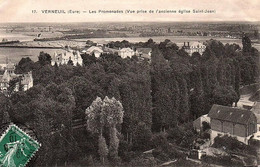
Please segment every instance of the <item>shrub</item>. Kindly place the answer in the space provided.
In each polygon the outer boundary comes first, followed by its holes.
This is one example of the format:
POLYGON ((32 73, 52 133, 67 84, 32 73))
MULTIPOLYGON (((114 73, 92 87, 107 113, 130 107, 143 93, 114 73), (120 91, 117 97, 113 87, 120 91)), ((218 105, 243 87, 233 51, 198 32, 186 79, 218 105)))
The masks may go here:
POLYGON ((165 147, 167 148, 169 144, 167 140, 167 134, 163 132, 155 134, 154 134, 151 139, 151 142, 152 148, 159 148, 157 147, 165 148, 165 147))
POLYGON ((218 157, 208 156, 203 156, 202 159, 202 161, 209 164, 213 164, 225 166, 234 166, 238 167, 239 166, 244 166, 242 161, 238 159, 232 159, 232 157, 230 156, 222 156, 218 157))
POLYGON ((143 156, 139 156, 134 159, 130 162, 130 165, 134 167, 139 166, 156 166, 156 164, 157 164, 155 159, 153 158, 155 157, 146 157, 142 155, 143 156))
POLYGON ((245 144, 239 141, 234 137, 228 136, 229 135, 225 135, 223 136, 217 136, 214 140, 214 142, 213 147, 217 148, 221 148, 225 147, 226 149, 226 150, 240 153, 253 155, 256 156, 257 154, 255 147, 248 145, 245 144))

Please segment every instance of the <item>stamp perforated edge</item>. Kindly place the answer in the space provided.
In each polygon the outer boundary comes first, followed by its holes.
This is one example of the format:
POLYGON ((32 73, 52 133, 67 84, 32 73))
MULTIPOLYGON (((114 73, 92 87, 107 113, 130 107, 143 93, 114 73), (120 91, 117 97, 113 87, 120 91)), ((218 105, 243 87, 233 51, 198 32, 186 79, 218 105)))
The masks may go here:
POLYGON ((35 143, 39 145, 40 146, 35 149, 35 150, 27 160, 24 165, 23 167, 25 167, 28 163, 35 155, 37 151, 38 151, 41 146, 41 143, 38 142, 37 139, 35 139, 25 132, 23 130, 13 123, 10 123, 4 132, 1 136, 0 138, 0 142, 2 141, 5 136, 11 128, 11 127, 15 127, 16 128, 20 131, 24 133, 27 137, 33 139, 35 143))

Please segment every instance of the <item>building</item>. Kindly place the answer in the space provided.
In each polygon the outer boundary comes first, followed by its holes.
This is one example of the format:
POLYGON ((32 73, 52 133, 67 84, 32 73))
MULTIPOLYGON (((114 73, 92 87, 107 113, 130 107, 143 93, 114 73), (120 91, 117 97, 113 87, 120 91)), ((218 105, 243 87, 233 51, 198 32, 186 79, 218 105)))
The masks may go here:
POLYGON ((124 48, 120 49, 118 53, 120 57, 121 56, 122 58, 126 58, 129 57, 130 58, 135 55, 135 51, 130 48, 124 48))
MULTIPOLYGON (((14 73, 15 67, 13 64, 9 63, 6 66, 5 70, 3 75, 0 75, 0 91, 3 92, 7 91, 7 90, 9 86, 10 81, 16 78, 20 78, 21 83, 20 84, 22 90, 25 91, 26 91, 32 87, 33 87, 33 81, 32 72, 29 72, 25 74, 16 74, 14 73)), ((20 83, 17 83, 16 88, 13 90, 18 91, 20 89, 19 84, 20 83)))
POLYGON ((187 42, 187 45, 186 42, 184 42, 183 48, 191 57, 193 53, 196 52, 200 53, 200 55, 202 55, 206 48, 206 45, 202 44, 204 43, 198 42, 193 42, 190 46, 190 42, 187 42))
POLYGON ((257 125, 257 119, 253 112, 247 110, 218 105, 214 104, 211 109, 208 115, 210 117, 211 127, 211 143, 215 142, 214 141, 214 138, 220 135, 220 136, 226 134, 231 135, 229 136, 235 137, 240 141, 248 145, 248 141, 253 135, 256 131, 257 125))
POLYGON ((200 116, 200 117, 193 121, 193 127, 197 132, 201 132, 203 127, 203 122, 206 122, 210 124, 210 117, 209 119, 208 114, 207 114, 200 116))
MULTIPOLYGON (((252 109, 252 108, 254 104, 254 102, 249 100, 250 96, 248 95, 240 95, 240 98, 238 102, 237 103, 237 107, 240 108, 249 110, 252 109)), ((232 105, 235 106, 235 104, 232 105)))
POLYGON ((29 88, 33 87, 33 81, 32 72, 31 71, 26 74, 22 74, 21 77, 22 77, 21 84, 23 87, 23 91, 27 91, 29 88))
POLYGON ((100 56, 103 52, 103 50, 99 47, 96 46, 92 46, 86 50, 86 54, 93 55, 97 58, 101 57, 100 56))
POLYGON ((151 59, 152 49, 150 48, 137 48, 136 51, 136 56, 142 59, 147 59, 149 62, 151 59))
POLYGON ((58 53, 55 52, 52 58, 51 66, 52 65, 53 67, 56 63, 58 66, 61 65, 68 64, 69 60, 70 61, 72 62, 74 66, 78 65, 82 66, 83 62, 83 60, 79 52, 80 51, 66 50, 64 52, 56 54, 58 53))

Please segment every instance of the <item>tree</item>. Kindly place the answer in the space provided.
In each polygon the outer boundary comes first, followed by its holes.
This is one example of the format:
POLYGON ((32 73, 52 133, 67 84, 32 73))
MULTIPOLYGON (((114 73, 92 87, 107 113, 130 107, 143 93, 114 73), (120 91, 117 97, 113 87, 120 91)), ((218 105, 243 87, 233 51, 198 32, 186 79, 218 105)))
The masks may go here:
POLYGON ((238 97, 236 93, 233 88, 234 87, 229 86, 225 86, 225 87, 218 86, 217 89, 216 87, 212 93, 213 95, 213 100, 214 104, 216 104, 228 106, 232 106, 233 103, 237 101, 238 97))
POLYGON ((181 123, 189 121, 191 117, 189 105, 189 97, 187 85, 187 82, 183 76, 181 75, 179 78, 179 82, 178 82, 179 84, 180 96, 179 113, 180 111, 179 115, 179 119, 178 119, 181 123))
POLYGON ((162 55, 158 49, 155 49, 152 54, 152 61, 151 65, 152 67, 151 72, 152 86, 153 108, 153 130, 158 131, 163 131, 172 126, 176 126, 177 124, 177 120, 179 112, 179 89, 178 84, 174 75, 173 71, 169 64, 162 55))
POLYGON ((102 163, 104 166, 104 161, 108 154, 108 150, 105 138, 101 135, 99 137, 98 146, 99 150, 98 150, 100 157, 101 161, 102 159, 102 163))
POLYGON ((248 52, 251 50, 251 46, 252 47, 250 38, 246 35, 244 34, 242 38, 243 52, 248 52))
POLYGON ((47 64, 51 64, 51 57, 48 53, 40 52, 38 59, 38 62, 43 66, 47 64))
POLYGON ((15 69, 15 73, 21 74, 24 73, 28 73, 28 72, 33 70, 34 68, 34 62, 28 57, 24 58, 22 58, 19 62, 15 69))
POLYGON ((90 131, 99 133, 100 136, 102 136, 103 132, 104 125, 105 123, 105 119, 102 110, 103 101, 102 100, 100 97, 97 97, 92 103, 86 110, 87 120, 87 126, 90 131))
POLYGON ((193 118, 194 119, 195 119, 200 116, 204 114, 204 112, 208 112, 209 111, 205 111, 205 95, 203 87, 201 71, 200 68, 195 68, 194 66, 193 71, 190 76, 191 76, 191 81, 193 81, 192 90, 191 88, 190 95, 190 106, 191 114, 193 118))
POLYGON ((122 104, 113 97, 110 99, 106 96, 102 102, 101 97, 97 97, 97 98, 86 110, 88 129, 94 132, 98 132, 100 137, 99 144, 100 155, 102 162, 104 159, 106 154, 106 148, 103 139, 103 130, 105 125, 108 126, 110 131, 109 154, 111 158, 117 158, 118 152, 119 140, 117 136, 117 132, 116 125, 121 124, 123 121, 123 113, 124 113, 122 104))
POLYGON ((117 158, 118 154, 119 140, 117 136, 117 132, 116 125, 118 125, 122 123, 123 121, 123 115, 124 113, 122 104, 113 97, 110 99, 106 96, 103 101, 102 108, 102 112, 105 118, 106 122, 110 129, 110 137, 109 152, 109 156, 114 159, 115 158, 117 158))

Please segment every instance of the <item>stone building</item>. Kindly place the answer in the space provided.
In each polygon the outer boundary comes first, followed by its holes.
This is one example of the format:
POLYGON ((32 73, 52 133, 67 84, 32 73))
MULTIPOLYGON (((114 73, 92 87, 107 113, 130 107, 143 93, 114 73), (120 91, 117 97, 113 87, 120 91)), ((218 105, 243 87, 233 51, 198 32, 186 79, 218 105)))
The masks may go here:
POLYGON ((14 90, 17 91, 20 89, 19 85, 24 92, 32 87, 33 87, 33 79, 32 72, 29 72, 25 74, 15 74, 14 69, 15 71, 15 67, 14 64, 10 63, 8 63, 5 68, 4 73, 3 75, 0 75, 0 91, 3 92, 7 91, 7 90, 9 86, 10 81, 16 78, 20 78, 21 83, 20 84, 20 85, 17 82, 17 85, 14 90))
POLYGON ((257 119, 254 113, 248 110, 241 109, 218 105, 214 104, 216 105, 213 105, 208 115, 210 117, 211 127, 211 143, 215 142, 214 141, 214 138, 220 135, 220 136, 226 134, 231 135, 229 136, 235 137, 240 141, 248 145, 248 141, 253 135, 256 131, 257 125, 257 119))
POLYGON ((125 58, 129 57, 130 58, 135 55, 135 51, 133 49, 129 48, 123 48, 119 50, 119 52, 118 53, 120 57, 121 55, 121 58, 125 58))
POLYGON ((51 64, 53 67, 56 63, 59 67, 59 65, 63 65, 68 64, 69 60, 70 61, 72 62, 74 66, 80 65, 81 67, 83 64, 83 60, 79 52, 80 51, 66 50, 64 52, 56 54, 58 53, 55 52, 52 58, 51 64))
POLYGON ((200 55, 202 55, 206 48, 206 45, 202 44, 204 43, 198 42, 194 42, 190 44, 190 42, 184 42, 183 48, 191 57, 193 53, 196 52, 200 53, 200 55))

